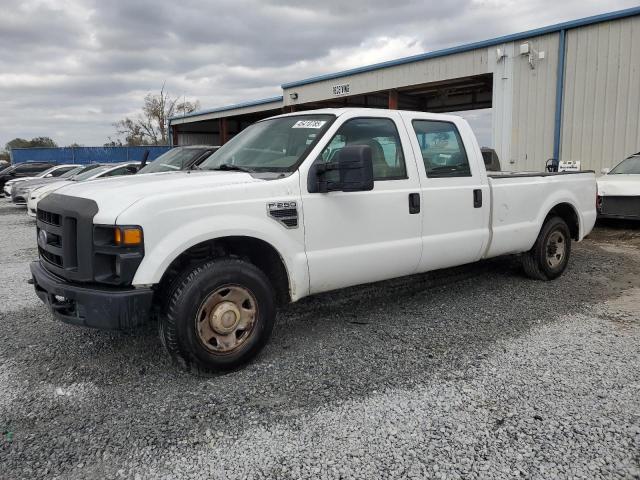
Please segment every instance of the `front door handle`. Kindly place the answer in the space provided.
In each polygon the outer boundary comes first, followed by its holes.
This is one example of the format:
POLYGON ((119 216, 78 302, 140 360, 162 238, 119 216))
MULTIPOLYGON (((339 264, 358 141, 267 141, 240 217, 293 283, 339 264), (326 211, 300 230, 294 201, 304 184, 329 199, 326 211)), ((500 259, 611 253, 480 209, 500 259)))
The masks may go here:
POLYGON ((482 190, 480 189, 474 189, 473 192, 473 200, 474 208, 481 208, 482 206, 482 190))
POLYGON ((418 193, 410 193, 409 196, 409 213, 411 214, 415 214, 420 213, 420 194, 418 193))

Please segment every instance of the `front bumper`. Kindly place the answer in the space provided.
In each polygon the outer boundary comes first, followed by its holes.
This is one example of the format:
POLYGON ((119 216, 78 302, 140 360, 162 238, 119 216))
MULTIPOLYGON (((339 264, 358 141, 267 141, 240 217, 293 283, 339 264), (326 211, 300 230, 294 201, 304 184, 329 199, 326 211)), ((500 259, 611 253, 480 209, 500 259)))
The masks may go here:
POLYGON ((598 208, 598 216, 602 218, 640 220, 640 196, 601 196, 598 208))
POLYGON ((50 309, 56 318, 66 323, 82 326, 108 330, 124 330, 132 328, 147 322, 151 315, 153 291, 149 288, 118 288, 93 286, 84 286, 68 282, 52 274, 43 267, 39 260, 31 263, 30 267, 36 294, 50 309))

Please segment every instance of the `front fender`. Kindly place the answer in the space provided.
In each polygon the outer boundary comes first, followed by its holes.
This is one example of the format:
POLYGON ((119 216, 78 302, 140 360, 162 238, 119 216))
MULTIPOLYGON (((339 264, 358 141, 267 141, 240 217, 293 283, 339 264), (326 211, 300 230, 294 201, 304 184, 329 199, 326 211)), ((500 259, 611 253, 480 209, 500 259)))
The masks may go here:
POLYGON ((271 245, 280 254, 288 274, 290 291, 292 300, 296 300, 308 294, 309 284, 307 264, 302 231, 298 229, 287 230, 270 218, 258 219, 254 216, 242 215, 236 213, 208 216, 187 222, 180 222, 179 227, 171 228, 171 221, 151 228, 143 226, 145 238, 145 256, 137 271, 133 280, 133 285, 149 285, 158 283, 169 266, 178 256, 193 246, 206 241, 231 236, 244 236, 261 240, 271 245))

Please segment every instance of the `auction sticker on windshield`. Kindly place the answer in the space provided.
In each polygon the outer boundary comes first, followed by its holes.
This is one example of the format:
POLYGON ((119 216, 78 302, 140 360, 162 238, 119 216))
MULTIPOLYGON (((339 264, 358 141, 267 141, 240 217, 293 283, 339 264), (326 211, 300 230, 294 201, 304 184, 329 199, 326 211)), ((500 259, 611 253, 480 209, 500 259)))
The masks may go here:
POLYGON ((299 120, 291 127, 294 128, 299 128, 320 129, 326 122, 326 120, 299 120))

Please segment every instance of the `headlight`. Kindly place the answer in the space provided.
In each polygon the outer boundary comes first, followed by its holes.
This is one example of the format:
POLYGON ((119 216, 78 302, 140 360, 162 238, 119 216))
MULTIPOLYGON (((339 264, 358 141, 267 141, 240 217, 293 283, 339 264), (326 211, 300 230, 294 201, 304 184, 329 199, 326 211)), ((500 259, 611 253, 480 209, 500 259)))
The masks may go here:
POLYGON ((47 196, 52 192, 50 191, 44 191, 40 192, 36 191, 33 191, 32 194, 33 198, 37 200, 41 200, 47 196))

